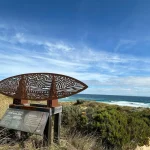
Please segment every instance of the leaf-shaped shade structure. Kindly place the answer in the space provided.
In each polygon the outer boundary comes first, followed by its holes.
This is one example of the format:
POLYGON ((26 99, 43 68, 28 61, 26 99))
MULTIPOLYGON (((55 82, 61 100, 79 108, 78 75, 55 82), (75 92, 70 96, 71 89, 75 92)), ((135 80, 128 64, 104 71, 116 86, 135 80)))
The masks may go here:
POLYGON ((71 77, 59 74, 49 73, 31 73, 29 74, 23 74, 15 76, 10 77, 0 81, 0 93, 17 99, 36 100, 50 100, 62 98, 70 96, 78 93, 86 89, 88 86, 82 82, 78 80, 71 77))

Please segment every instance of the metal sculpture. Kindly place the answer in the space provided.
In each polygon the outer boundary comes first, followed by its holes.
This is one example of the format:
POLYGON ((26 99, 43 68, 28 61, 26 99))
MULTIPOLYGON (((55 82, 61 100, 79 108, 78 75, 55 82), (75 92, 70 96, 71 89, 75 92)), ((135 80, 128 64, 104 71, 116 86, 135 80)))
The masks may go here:
POLYGON ((80 81, 71 77, 59 74, 47 73, 32 73, 28 74, 23 74, 15 76, 10 77, 0 81, 0 93, 11 97, 15 99, 34 100, 38 101, 45 100, 52 100, 67 97, 80 92, 87 88, 87 85, 80 81))
POLYGON ((44 138, 49 146, 52 142, 52 115, 54 115, 54 141, 58 143, 60 142, 60 134, 61 118, 62 106, 59 106, 57 99, 67 97, 80 92, 87 88, 87 85, 78 80, 71 77, 59 74, 49 73, 31 73, 29 74, 23 74, 7 78, 1 81, 0 82, 0 93, 13 98, 13 104, 9 104, 9 108, 3 118, 0 122, 0 126, 13 129, 17 129, 21 131, 31 132, 33 130, 37 133, 44 134, 44 138), (29 104, 28 100, 37 100, 35 101, 47 100, 47 105, 36 104, 29 104), (42 124, 43 115, 39 118, 39 114, 45 114, 46 119, 45 120, 45 124, 42 124), (41 121, 37 125, 37 117, 41 121), (24 115, 16 116, 20 113, 24 115), (32 115, 26 115, 30 113, 32 115), (40 113, 35 113, 35 111, 38 112, 40 113), (24 105, 28 103, 29 105, 24 105))

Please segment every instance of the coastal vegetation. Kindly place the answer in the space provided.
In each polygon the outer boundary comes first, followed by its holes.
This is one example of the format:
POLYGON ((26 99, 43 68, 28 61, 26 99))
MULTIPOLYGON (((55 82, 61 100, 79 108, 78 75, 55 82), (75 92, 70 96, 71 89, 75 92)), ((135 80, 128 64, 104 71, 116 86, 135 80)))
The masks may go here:
MULTIPOLYGON (((57 145, 53 144, 50 149, 57 150, 70 150, 70 148, 73 150, 134 150, 138 146, 149 145, 150 129, 150 109, 141 107, 137 108, 133 107, 124 107, 95 102, 80 100, 75 101, 77 102, 61 102, 60 105, 63 105, 62 121, 61 138, 61 144, 57 145)), ((0 149, 21 149, 20 146, 22 141, 15 141, 14 135, 9 136, 7 135, 11 133, 7 130, 0 129, 0 144, 1 142, 0 149), (2 142, 4 138, 5 143, 2 142)), ((41 138, 33 135, 27 139, 23 140, 26 149, 42 149, 41 138)), ((1 114, 0 119, 11 102, 12 104, 12 99, 4 96, 0 95, 0 110, 1 114)))
POLYGON ((81 101, 81 104, 78 100, 77 102, 73 104, 68 106, 64 105, 63 110, 63 119, 62 117, 63 123, 62 121, 63 126, 70 129, 70 132, 75 131, 79 132, 86 135, 89 134, 94 134, 97 140, 97 142, 102 144, 104 148, 111 149, 117 149, 121 150, 126 149, 134 149, 138 146, 137 145, 141 146, 150 144, 149 143, 150 131, 150 109, 146 108, 142 108, 122 107, 114 105, 110 105, 94 102, 85 102, 81 101))

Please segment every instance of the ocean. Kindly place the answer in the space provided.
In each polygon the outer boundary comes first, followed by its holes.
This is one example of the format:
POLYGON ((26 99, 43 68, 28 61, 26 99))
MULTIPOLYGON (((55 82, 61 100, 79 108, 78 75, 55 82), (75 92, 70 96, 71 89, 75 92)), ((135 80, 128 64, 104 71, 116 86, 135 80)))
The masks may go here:
POLYGON ((92 101, 101 102, 109 104, 113 104, 123 106, 140 107, 150 108, 150 97, 146 97, 134 96, 125 96, 109 95, 102 95, 86 94, 78 94, 68 97, 60 99, 59 101, 67 102, 70 101, 70 102, 72 101, 76 101, 78 99, 88 100, 92 101))

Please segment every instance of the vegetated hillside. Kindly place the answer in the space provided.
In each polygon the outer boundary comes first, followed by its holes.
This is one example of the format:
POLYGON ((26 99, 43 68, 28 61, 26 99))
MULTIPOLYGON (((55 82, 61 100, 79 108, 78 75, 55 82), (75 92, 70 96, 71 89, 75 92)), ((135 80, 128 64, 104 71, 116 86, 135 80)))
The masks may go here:
MULTIPOLYGON (((134 149, 138 146, 147 145, 149 140, 150 134, 150 109, 145 108, 122 107, 115 105, 110 105, 101 103, 79 100, 75 103, 69 102, 64 103, 60 103, 63 107, 62 119, 61 140, 61 145, 52 145, 51 149, 68 150, 111 150, 125 150, 134 149)), ((12 149, 23 149, 22 147, 20 148, 20 141, 15 141, 14 135, 8 136, 9 132, 4 130, 0 130, 0 149, 7 149, 8 147, 12 149), (9 141, 11 141, 11 148, 10 145, 9 141), (16 144, 12 144, 13 141, 16 144)), ((30 137, 24 140, 25 149, 30 149, 42 148, 41 139, 34 136, 30 136, 30 137)), ((9 103, 12 103, 12 99, 1 95, 0 98, 0 117, 2 116, 8 107, 9 103)))
POLYGON ((77 103, 70 105, 71 106, 64 105, 63 110, 63 114, 62 123, 65 128, 69 128, 71 132, 72 131, 76 131, 75 130, 81 133, 86 135, 89 134, 94 134, 97 139, 97 143, 101 143, 103 147, 107 148, 108 149, 117 149, 121 150, 121 149, 125 150, 133 148, 134 150, 139 144, 139 146, 148 145, 149 143, 150 131, 150 109, 148 108, 140 108, 126 107, 122 107, 114 105, 109 105, 101 103, 93 102, 86 102, 78 100, 77 103))

